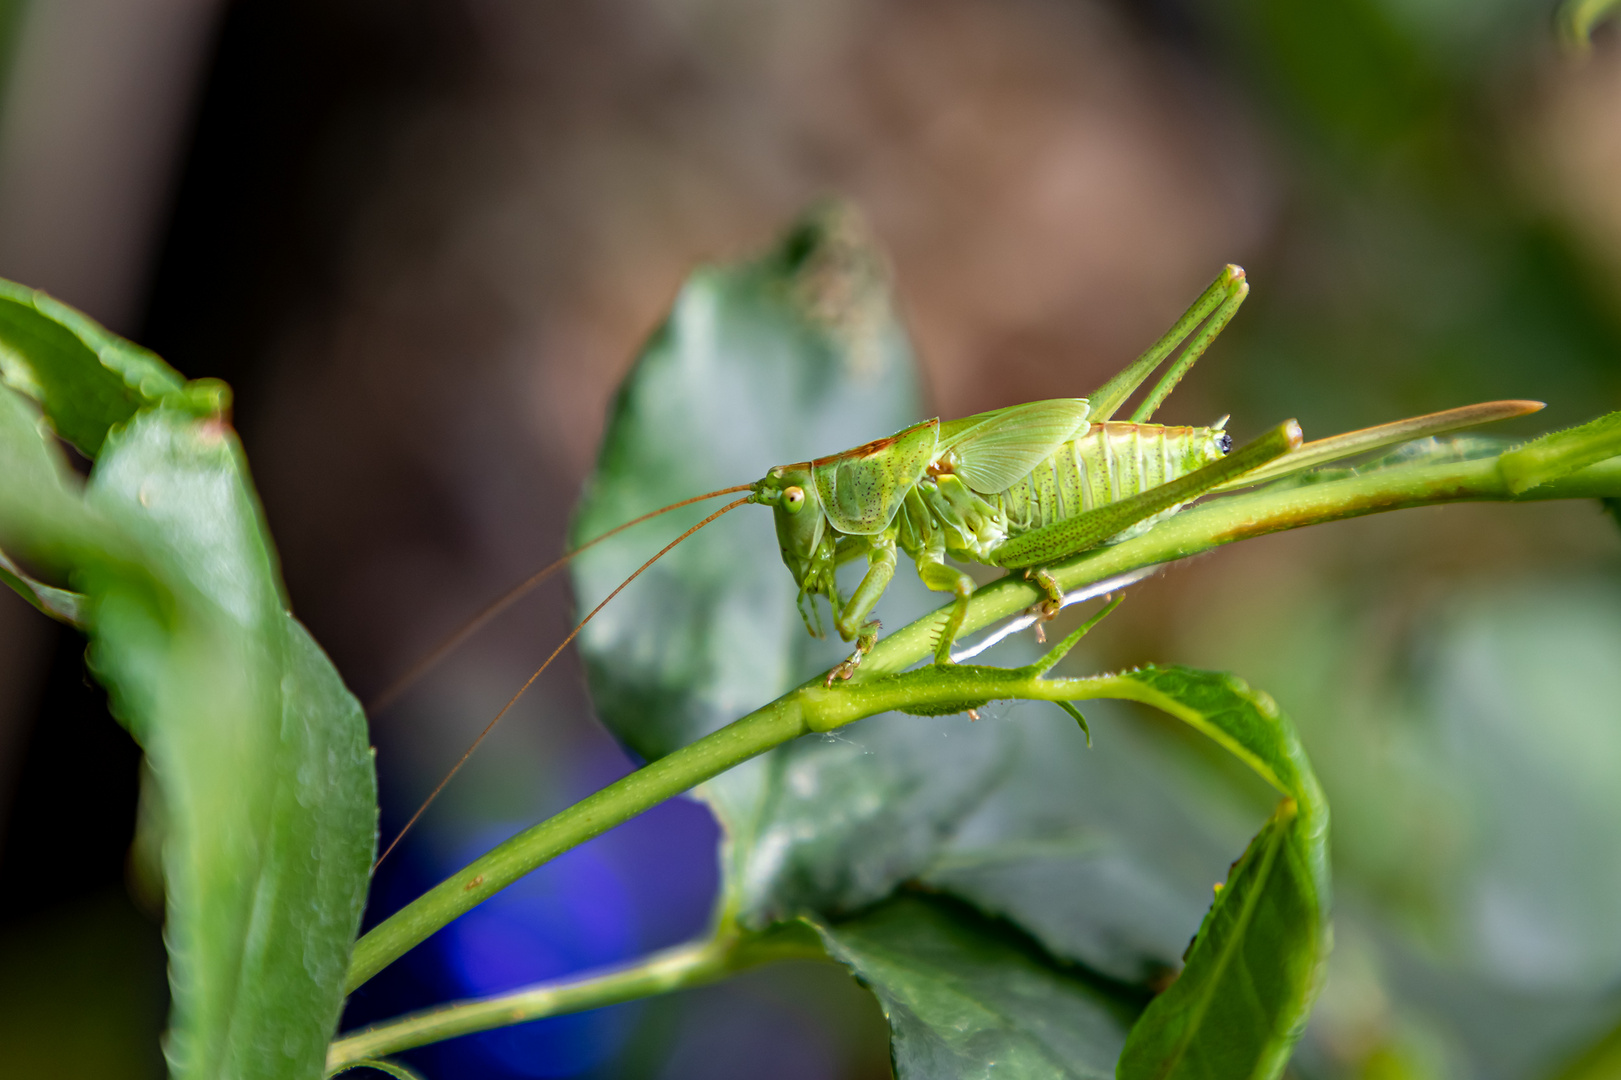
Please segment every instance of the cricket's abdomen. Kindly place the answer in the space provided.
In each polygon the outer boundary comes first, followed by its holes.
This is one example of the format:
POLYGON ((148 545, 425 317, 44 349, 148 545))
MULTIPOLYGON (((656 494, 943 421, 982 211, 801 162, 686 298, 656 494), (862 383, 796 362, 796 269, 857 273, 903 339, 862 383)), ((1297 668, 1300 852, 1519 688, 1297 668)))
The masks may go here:
POLYGON ((1086 434, 1065 443, 1018 482, 989 499, 1005 517, 1009 537, 1066 520, 1085 511, 1125 499, 1183 476, 1222 457, 1229 440, 1219 429, 1108 421, 1091 425, 1086 434))

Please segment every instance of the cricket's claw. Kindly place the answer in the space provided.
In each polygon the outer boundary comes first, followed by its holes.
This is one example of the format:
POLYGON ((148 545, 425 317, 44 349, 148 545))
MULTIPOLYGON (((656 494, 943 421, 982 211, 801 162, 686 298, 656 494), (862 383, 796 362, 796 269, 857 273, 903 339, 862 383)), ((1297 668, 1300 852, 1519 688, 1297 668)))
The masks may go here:
POLYGON ((862 654, 860 649, 850 657, 830 670, 826 678, 825 685, 829 689, 836 680, 847 680, 852 677, 862 658, 862 654))
MULTIPOLYGON (((830 689, 835 680, 847 680, 851 678, 865 655, 872 648, 872 640, 863 637, 857 640, 857 647, 850 657, 830 670, 825 681, 825 686, 830 689)), ((875 628, 878 623, 874 622, 875 628)))
POLYGON ((1059 606, 1050 600, 1042 600, 1042 603, 1034 603, 1024 610, 1024 614, 1036 619, 1036 644, 1047 645, 1047 630, 1042 628, 1042 624, 1049 623, 1059 614, 1059 606))
POLYGON ((1044 567, 1026 571, 1024 577, 1035 582, 1048 594, 1026 611, 1036 620, 1034 627, 1038 643, 1045 644, 1046 640, 1043 624, 1057 616, 1062 608, 1063 590, 1055 578, 1044 567))
POLYGON ((1046 644, 1046 639, 1044 628, 1044 623, 1056 617, 1061 609, 1061 605, 1057 602, 1050 599, 1044 599, 1027 609, 1026 613, 1035 619, 1034 627, 1037 643, 1046 644))

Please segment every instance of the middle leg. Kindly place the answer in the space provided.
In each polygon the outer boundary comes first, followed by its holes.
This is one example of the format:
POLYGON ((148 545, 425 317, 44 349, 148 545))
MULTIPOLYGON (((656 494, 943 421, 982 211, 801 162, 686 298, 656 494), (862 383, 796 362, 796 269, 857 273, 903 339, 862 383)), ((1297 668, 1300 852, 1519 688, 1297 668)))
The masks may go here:
POLYGON ((949 664, 954 662, 950 655, 951 648, 965 620, 974 586, 973 579, 965 573, 945 563, 943 553, 927 551, 920 555, 917 564, 919 577, 930 590, 953 593, 956 599, 937 640, 935 651, 935 664, 949 664))

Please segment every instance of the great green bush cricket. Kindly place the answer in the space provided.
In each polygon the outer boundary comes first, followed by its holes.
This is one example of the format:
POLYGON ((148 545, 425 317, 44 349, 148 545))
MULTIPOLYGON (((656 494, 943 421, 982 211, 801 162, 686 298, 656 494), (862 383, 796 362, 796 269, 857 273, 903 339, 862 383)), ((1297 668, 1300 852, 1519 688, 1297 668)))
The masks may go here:
POLYGON ((704 518, 649 559, 585 616, 490 723, 401 832, 402 837, 487 734, 597 612, 664 554, 728 511, 751 502, 772 507, 782 557, 799 589, 799 609, 811 634, 821 636, 815 596, 827 598, 841 639, 855 642, 855 652, 825 675, 826 686, 853 676, 881 626, 871 615, 893 576, 899 551, 912 559, 925 586, 955 597, 935 643, 934 661, 945 665, 968 610, 974 580, 946 559, 1021 571, 1046 593, 1034 610, 1038 622, 1055 614, 1065 598, 1046 567, 1112 540, 1134 535, 1203 494, 1258 482, 1391 444, 1537 410, 1538 402, 1510 401, 1470 406, 1359 431, 1303 446, 1299 424, 1289 419, 1234 452, 1223 419, 1206 428, 1152 424, 1153 414, 1238 310, 1249 290, 1243 269, 1229 264, 1162 338, 1091 396, 1030 402, 951 421, 932 419, 842 453, 773 468, 759 481, 706 493, 639 516, 577 548, 486 609, 385 694, 376 708, 506 605, 588 547, 661 513, 724 494, 749 493, 704 518), (865 557, 867 573, 847 601, 835 581, 838 566, 865 557), (1112 417, 1161 365, 1175 357, 1127 422, 1112 417))

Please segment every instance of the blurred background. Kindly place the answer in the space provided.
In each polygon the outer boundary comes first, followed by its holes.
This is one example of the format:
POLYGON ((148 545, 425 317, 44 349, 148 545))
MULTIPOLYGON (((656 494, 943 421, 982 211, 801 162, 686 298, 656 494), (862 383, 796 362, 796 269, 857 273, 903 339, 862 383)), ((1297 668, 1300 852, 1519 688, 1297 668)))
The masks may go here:
MULTIPOLYGON (((1238 319, 1161 415, 1204 424, 1227 412, 1241 438, 1295 415, 1311 437, 1488 398, 1539 397, 1548 411, 1500 434, 1525 435, 1621 407, 1621 36, 1608 29, 1583 59, 1560 50, 1547 0, 823 0, 604 0, 587 6, 476 0, 0 0, 0 275, 43 288, 159 352, 188 375, 227 378, 295 608, 363 699, 377 692, 451 628, 557 553, 613 389, 693 264, 757 251, 812 198, 847 196, 885 246, 936 409, 945 416, 1093 389, 1168 325, 1225 261, 1246 265, 1255 290, 1238 319)), ((1274 695, 1299 724, 1334 807, 1338 949, 1298 1074, 1325 1077, 1552 1077, 1578 1059, 1621 1077, 1621 989, 1621 531, 1594 505, 1428 509, 1264 539, 1211 555, 1139 589, 1102 634, 1100 663, 1175 661, 1234 670, 1274 695)), ((0 1072, 22 1076, 156 1077, 165 997, 158 903, 126 870, 139 784, 138 754, 84 673, 80 639, 0 596, 0 1072)), ((628 958, 700 933, 716 883, 715 827, 705 807, 680 799, 564 858, 439 935, 355 999, 347 1023, 628 958)), ((770 969, 706 990, 455 1042, 412 1057, 435 1077, 882 1077, 888 1070, 883 1021, 867 995, 831 966, 770 969)), ((505 722, 378 880, 372 922, 501 837, 627 772, 631 761, 592 721, 578 668, 568 656, 505 722)), ((388 837, 570 623, 561 578, 481 634, 374 725, 388 837)))

